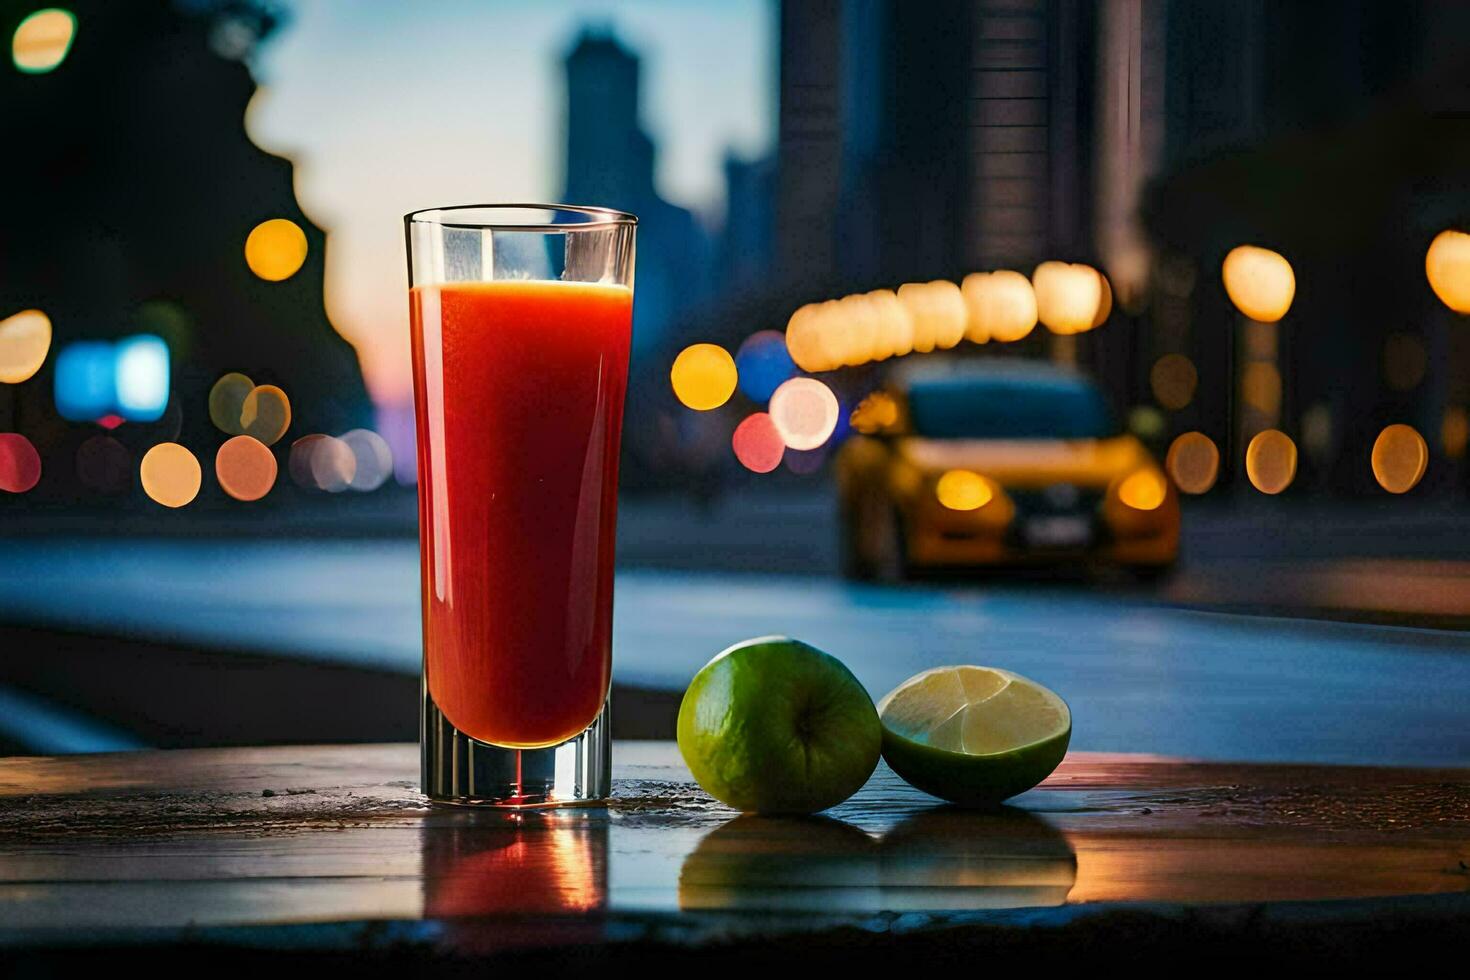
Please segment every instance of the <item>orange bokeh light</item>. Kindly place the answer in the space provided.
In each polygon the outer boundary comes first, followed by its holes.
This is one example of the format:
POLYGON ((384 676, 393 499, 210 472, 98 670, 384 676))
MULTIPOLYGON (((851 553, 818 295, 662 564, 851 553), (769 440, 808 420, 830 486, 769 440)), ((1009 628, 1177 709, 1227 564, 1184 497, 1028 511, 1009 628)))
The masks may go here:
POLYGON ((254 387, 244 398, 241 409, 240 426, 242 434, 251 436, 268 446, 278 441, 289 428, 292 416, 290 402, 284 391, 275 385, 262 385, 254 387))
POLYGON ((1396 494, 1406 493, 1419 483, 1427 469, 1428 457, 1427 443, 1416 429, 1406 424, 1391 424, 1383 429, 1375 441, 1371 454, 1371 467, 1376 481, 1388 492, 1396 494))
POLYGON ((1165 466, 1176 486, 1183 492, 1195 495, 1206 493, 1215 485, 1219 471, 1220 452, 1214 441, 1200 431, 1182 433, 1171 444, 1166 456, 1165 466))
POLYGON ((240 435, 227 440, 218 450, 215 463, 216 475, 221 488, 234 499, 247 502, 261 499, 273 488, 278 474, 277 462, 271 450, 257 439, 247 435, 240 435))
POLYGON ((300 269, 307 257, 308 245, 304 231, 294 222, 281 217, 259 223, 248 235, 244 251, 246 261, 252 272, 262 279, 273 282, 288 279, 300 269))
POLYGON ((140 464, 140 481, 147 495, 156 502, 169 508, 180 508, 192 502, 198 494, 202 481, 202 470, 196 457, 185 447, 176 443, 160 443, 148 450, 140 464))
POLYGON ((1261 492, 1272 495, 1281 493, 1291 485, 1296 474, 1298 454, 1296 445, 1291 438, 1279 430, 1269 429, 1256 434, 1248 445, 1245 459, 1247 475, 1253 485, 1261 492))
POLYGON ((1294 272, 1288 260, 1276 251, 1251 245, 1241 245, 1232 250, 1222 263, 1222 277, 1228 296, 1240 312, 1252 320, 1268 323, 1280 320, 1288 311, 1294 298, 1296 287, 1294 272))

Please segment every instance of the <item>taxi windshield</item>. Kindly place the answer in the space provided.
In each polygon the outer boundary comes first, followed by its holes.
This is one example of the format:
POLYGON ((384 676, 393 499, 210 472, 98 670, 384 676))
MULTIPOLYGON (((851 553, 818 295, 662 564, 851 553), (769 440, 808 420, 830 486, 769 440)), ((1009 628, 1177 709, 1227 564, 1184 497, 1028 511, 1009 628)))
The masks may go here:
POLYGON ((1082 379, 1065 377, 1045 378, 997 376, 993 377, 956 376, 926 379, 912 383, 907 394, 914 433, 927 438, 952 439, 1078 439, 1105 438, 1118 434, 1117 424, 1097 388, 1082 379))

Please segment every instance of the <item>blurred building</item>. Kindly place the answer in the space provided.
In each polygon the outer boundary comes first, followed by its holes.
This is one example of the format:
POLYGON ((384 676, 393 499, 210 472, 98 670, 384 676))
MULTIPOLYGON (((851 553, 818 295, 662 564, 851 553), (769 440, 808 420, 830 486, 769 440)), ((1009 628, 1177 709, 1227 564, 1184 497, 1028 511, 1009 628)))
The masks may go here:
POLYGON ((1225 459, 1238 462, 1246 440, 1265 427, 1281 428, 1304 446, 1302 484, 1340 491, 1377 492, 1367 462, 1378 431, 1391 422, 1412 423, 1430 442, 1432 459, 1426 490, 1453 478, 1439 438, 1443 418, 1470 400, 1470 348, 1463 321, 1435 299, 1424 276, 1424 253, 1437 232, 1470 221, 1470 9, 1464 5, 1346 0, 1329 6, 1244 0, 1159 4, 1149 15, 1163 35, 1163 114, 1149 119, 1158 151, 1143 209, 1157 261, 1147 343, 1139 367, 1168 352, 1184 352, 1200 369, 1199 397, 1175 419, 1175 428, 1200 427, 1230 447, 1225 459), (1254 324, 1232 310, 1220 284, 1219 263, 1230 247, 1258 243, 1288 256, 1299 283, 1292 309, 1279 324, 1254 324))
POLYGON ((774 156, 745 160, 732 152, 727 154, 724 163, 726 194, 724 222, 717 242, 715 277, 716 292, 723 296, 764 288, 774 261, 776 168, 774 156))
POLYGON ((607 29, 588 28, 580 34, 564 59, 567 105, 564 198, 568 203, 605 205, 630 212, 639 217, 634 338, 634 359, 671 341, 669 336, 680 317, 699 307, 708 297, 714 281, 711 240, 693 213, 661 198, 654 184, 656 147, 640 123, 640 59, 607 29))
POLYGON ((845 292, 1001 267, 1028 271, 1045 258, 1089 262, 1108 272, 1117 310, 1106 329, 1048 346, 1096 373, 1120 407, 1147 406, 1163 415, 1162 437, 1198 427, 1220 443, 1228 477, 1252 434, 1280 427, 1303 445, 1303 487, 1376 491, 1366 462, 1374 437, 1389 421, 1411 422, 1434 444, 1443 419, 1470 401, 1470 332, 1431 295, 1423 276, 1424 251, 1436 232, 1470 221, 1470 158, 1466 158, 1470 6, 1432 3, 1277 4, 1262 0, 940 0, 808 0, 782 3, 773 286, 788 305, 845 292), (1245 242, 1276 248, 1291 259, 1298 279, 1297 301, 1279 326, 1244 323, 1223 293, 1219 264, 1231 247, 1245 242), (1198 380, 1183 405, 1158 402, 1151 369, 1166 354, 1185 355, 1198 380))
POLYGON ((941 0, 917 5, 890 0, 819 0, 782 4, 777 262, 787 280, 798 287, 847 282, 891 283, 1002 266, 1026 268, 1040 260, 1085 250, 1086 187, 1090 168, 1085 149, 1091 80, 1079 67, 1091 48, 1091 4, 1039 0, 941 0))
MULTIPOLYGON (((0 316, 33 306, 47 313, 55 330, 50 356, 37 376, 0 392, 0 427, 16 429, 34 441, 46 462, 41 483, 29 498, 67 497, 80 492, 72 461, 79 442, 101 431, 94 423, 66 423, 57 414, 51 385, 58 354, 72 343, 146 333, 163 337, 171 353, 172 392, 168 410, 159 422, 121 424, 111 434, 137 458, 156 441, 179 440, 207 460, 224 437, 210 425, 206 397, 216 377, 233 370, 285 389, 301 422, 315 430, 339 431, 367 421, 368 405, 354 352, 329 326, 322 303, 323 234, 301 213, 293 193, 291 164, 252 146, 240 122, 255 86, 241 58, 275 20, 257 4, 77 1, 75 41, 59 66, 42 74, 0 70, 9 194, 0 229, 0 316), (245 239, 258 223, 286 217, 306 232, 307 256, 299 271, 278 283, 259 278, 246 266, 245 239)), ((0 35, 8 40, 35 3, 0 2, 0 35)))

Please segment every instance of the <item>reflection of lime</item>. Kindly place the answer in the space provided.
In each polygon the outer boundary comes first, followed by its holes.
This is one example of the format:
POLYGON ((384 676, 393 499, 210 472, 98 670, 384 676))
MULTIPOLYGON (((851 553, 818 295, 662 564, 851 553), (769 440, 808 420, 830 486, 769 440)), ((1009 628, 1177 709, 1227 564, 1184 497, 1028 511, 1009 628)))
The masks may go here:
POLYGON ((985 812, 938 805, 914 814, 886 833, 881 840, 880 882, 886 909, 895 911, 1012 908, 1062 905, 1077 879, 1076 855, 1064 835, 1036 814, 1005 805, 985 812))
POLYGON ((741 811, 767 813, 812 813, 840 803, 863 786, 877 764, 882 740, 878 718, 866 690, 839 660, 809 645, 786 637, 764 637, 737 644, 715 657, 695 676, 683 698, 677 722, 678 748, 697 782, 714 797, 741 811))
POLYGON ((877 911, 876 890, 878 883, 877 849, 872 839, 856 827, 831 818, 816 816, 784 817, 739 816, 706 835, 683 861, 679 878, 679 902, 682 909, 732 909, 830 911, 859 909, 877 911))
POLYGON ((1049 775, 1064 757, 1071 733, 1070 710, 1061 698, 1043 686, 1011 672, 985 667, 939 667, 912 677, 886 696, 878 706, 883 728, 883 757, 898 775, 925 792, 965 806, 990 806, 1036 785, 1049 775))

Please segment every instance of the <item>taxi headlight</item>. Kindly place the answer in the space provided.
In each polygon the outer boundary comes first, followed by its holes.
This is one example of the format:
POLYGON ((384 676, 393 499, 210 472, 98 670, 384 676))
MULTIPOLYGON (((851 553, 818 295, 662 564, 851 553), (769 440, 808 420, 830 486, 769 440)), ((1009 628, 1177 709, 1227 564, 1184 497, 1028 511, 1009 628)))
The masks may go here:
POLYGON ((1129 508, 1139 511, 1156 511, 1164 502, 1167 496, 1168 487, 1164 476, 1155 469, 1142 469, 1128 476, 1117 485, 1117 496, 1119 501, 1129 508))
POLYGON ((980 509, 990 503, 995 498, 995 489, 989 480, 969 470, 949 470, 940 477, 935 486, 935 494, 941 505, 948 509, 958 511, 972 511, 980 509))

